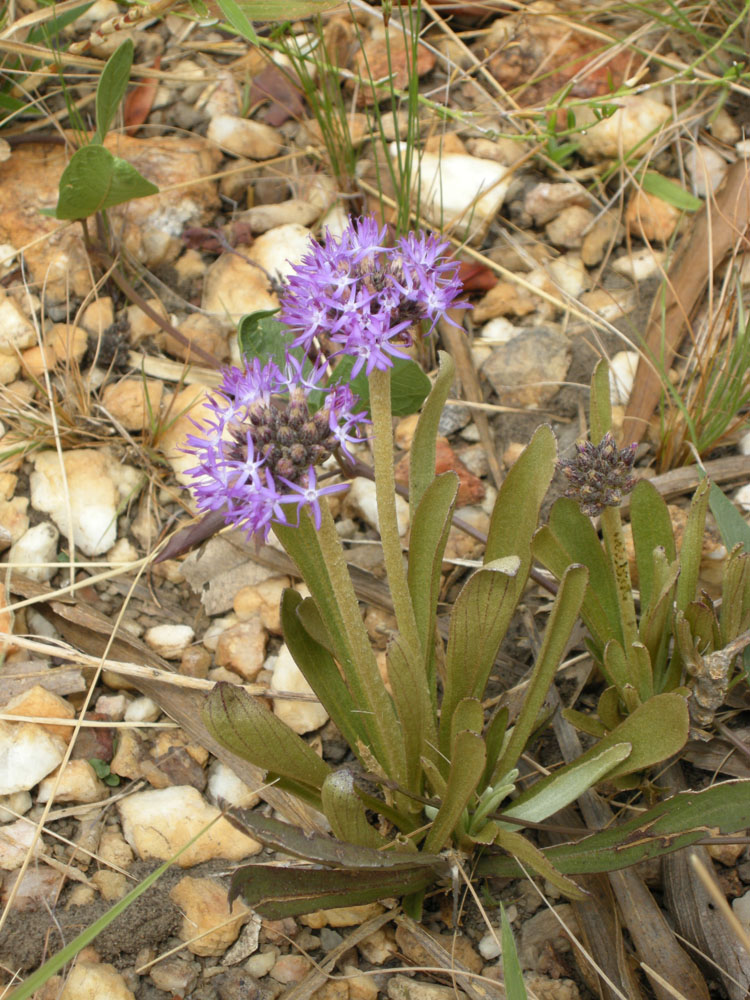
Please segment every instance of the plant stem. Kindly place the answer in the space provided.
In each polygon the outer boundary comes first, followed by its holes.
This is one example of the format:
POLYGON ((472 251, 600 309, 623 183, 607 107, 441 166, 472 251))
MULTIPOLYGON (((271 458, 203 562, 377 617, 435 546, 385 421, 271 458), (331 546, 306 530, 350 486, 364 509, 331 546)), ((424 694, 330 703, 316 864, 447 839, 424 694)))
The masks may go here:
POLYGON ((376 494, 379 525, 385 565, 399 631, 415 652, 426 656, 427 651, 422 650, 404 564, 396 511, 396 490, 394 467, 390 380, 390 370, 382 371, 375 369, 369 376, 370 400, 373 423, 373 448, 376 494))
POLYGON ((633 643, 639 642, 639 636, 628 561, 619 507, 605 506, 601 514, 602 531, 606 546, 615 574, 616 586, 626 660, 631 661, 633 643))

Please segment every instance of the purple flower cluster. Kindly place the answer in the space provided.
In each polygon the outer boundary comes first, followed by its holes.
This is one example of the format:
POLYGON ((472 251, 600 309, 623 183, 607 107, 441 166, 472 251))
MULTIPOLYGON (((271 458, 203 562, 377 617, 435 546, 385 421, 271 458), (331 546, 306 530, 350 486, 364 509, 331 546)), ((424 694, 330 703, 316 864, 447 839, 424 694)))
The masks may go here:
POLYGON ((612 434, 608 430, 597 446, 588 441, 577 443, 575 455, 570 459, 558 461, 558 467, 570 483, 565 492, 565 496, 577 501, 583 514, 592 517, 598 516, 605 506, 619 506, 624 498, 634 487, 636 480, 632 473, 636 452, 636 444, 620 450, 612 434))
POLYGON ((257 358, 243 370, 235 367, 225 370, 216 394, 207 399, 208 419, 198 427, 199 433, 188 436, 186 451, 195 455, 198 464, 187 472, 195 481, 193 488, 198 507, 204 511, 222 511, 225 521, 265 540, 273 523, 297 525, 302 507, 309 507, 318 530, 321 522, 320 497, 346 489, 346 483, 318 485, 316 468, 338 448, 351 459, 349 444, 360 440, 361 427, 367 422, 365 412, 355 412, 357 398, 345 384, 328 390, 323 406, 313 412, 308 402, 311 391, 319 388, 326 371, 324 360, 305 374, 301 362, 288 355, 284 371, 272 360, 261 366, 257 358))
POLYGON ((447 245, 431 235, 409 233, 390 248, 385 245, 386 228, 379 229, 372 216, 351 222, 339 239, 327 233, 322 245, 314 244, 290 277, 281 299, 281 320, 299 332, 293 344, 310 350, 320 335, 341 348, 336 352, 354 356, 353 378, 363 367, 368 375, 375 369, 384 370, 392 366, 394 358, 408 357, 403 348, 410 346, 426 321, 431 332, 437 321, 450 307, 465 304, 456 300, 462 289, 458 274, 458 263, 444 257, 447 245))

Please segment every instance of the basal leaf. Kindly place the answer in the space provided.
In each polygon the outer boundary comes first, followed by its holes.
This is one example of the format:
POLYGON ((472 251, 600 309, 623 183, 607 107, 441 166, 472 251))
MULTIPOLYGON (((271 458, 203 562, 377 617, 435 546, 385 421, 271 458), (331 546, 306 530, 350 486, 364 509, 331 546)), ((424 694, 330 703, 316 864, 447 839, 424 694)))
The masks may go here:
POLYGON ((385 838, 368 822, 364 804, 357 794, 351 773, 344 767, 327 776, 323 784, 321 797, 323 810, 330 824, 334 835, 337 839, 356 845, 376 849, 386 844, 385 838))
MULTIPOLYGON (((698 586, 706 517, 708 505, 712 498, 716 498, 721 509, 722 521, 711 506, 721 532, 721 525, 728 526, 729 511, 718 498, 726 501, 734 515, 739 518, 738 512, 717 487, 718 497, 714 494, 714 485, 704 479, 697 487, 691 503, 680 549, 680 576, 678 580, 676 596, 676 608, 683 611, 695 598, 698 586), (723 519, 726 513, 727 520, 723 519)), ((743 531, 748 532, 748 526, 742 521, 743 531)), ((724 537, 724 542, 728 549, 732 548, 724 537)))
POLYGON ((426 490, 435 477, 436 443, 439 421, 455 375, 455 366, 450 355, 441 351, 439 355, 439 368, 437 376, 421 412, 410 450, 409 479, 409 500, 413 523, 416 510, 426 490))
POLYGON ((658 547, 662 547, 669 562, 676 560, 676 549, 670 515, 666 504, 656 489, 646 480, 640 480, 636 485, 631 496, 630 513, 642 606, 646 606, 650 600, 653 587, 653 551, 658 547))
POLYGON ((103 210, 136 198, 146 197, 158 193, 158 188, 144 177, 127 161, 115 156, 102 146, 93 143, 76 151, 61 176, 59 188, 59 197, 55 214, 58 219, 83 219, 103 210))
POLYGON ((399 719, 406 762, 406 786, 409 791, 419 793, 421 774, 420 759, 423 754, 431 759, 436 757, 436 726, 427 678, 421 656, 417 656, 400 635, 390 641, 387 651, 388 674, 399 719))
POLYGON ((248 41, 255 45, 259 45, 260 41, 242 5, 237 4, 235 0, 216 0, 217 4, 227 21, 237 33, 248 41))
MULTIPOLYGON (((712 835, 717 827, 721 834, 727 835, 750 826, 750 780, 739 780, 717 784, 698 792, 681 792, 625 823, 591 835, 573 843, 548 848, 543 853, 558 870, 568 874, 580 874, 613 871, 686 847, 712 835)), ((510 858, 484 856, 478 861, 477 875, 519 876, 522 869, 510 858)))
POLYGON ((113 121, 119 106, 126 92, 134 55, 134 42, 128 38, 121 44, 109 58, 102 71, 97 88, 96 97, 96 121, 97 127, 93 142, 102 143, 113 121))
POLYGON ((276 919, 308 913, 315 910, 369 903, 391 896, 401 896, 427 889, 436 879, 435 873, 428 865, 421 865, 410 855, 410 866, 388 871, 366 870, 334 870, 313 866, 295 867, 264 865, 248 865, 237 870, 233 876, 229 897, 230 906, 235 898, 241 897, 248 906, 265 918, 276 919))
POLYGON ((750 552, 750 527, 732 502, 714 482, 710 487, 710 494, 709 503, 725 546, 729 552, 738 544, 743 546, 745 552, 750 552))
POLYGON ((234 753, 261 768, 303 784, 318 791, 330 770, 310 746, 280 720, 259 700, 254 698, 237 685, 219 682, 209 695, 202 714, 204 722, 213 736, 234 753))
POLYGON ((519 859, 525 867, 547 879, 570 898, 582 900, 586 895, 579 887, 556 868, 550 858, 549 854, 541 851, 533 845, 522 835, 513 831, 501 830, 497 833, 495 843, 501 847, 513 857, 519 859))
POLYGON ((462 814, 474 792, 485 768, 486 754, 484 742, 479 734, 469 731, 463 731, 455 737, 445 796, 424 842, 424 850, 428 852, 436 852, 441 850, 448 844, 462 814))
POLYGON ((500 901, 501 923, 501 938, 503 978, 507 1000, 528 1000, 522 970, 506 910, 500 901))

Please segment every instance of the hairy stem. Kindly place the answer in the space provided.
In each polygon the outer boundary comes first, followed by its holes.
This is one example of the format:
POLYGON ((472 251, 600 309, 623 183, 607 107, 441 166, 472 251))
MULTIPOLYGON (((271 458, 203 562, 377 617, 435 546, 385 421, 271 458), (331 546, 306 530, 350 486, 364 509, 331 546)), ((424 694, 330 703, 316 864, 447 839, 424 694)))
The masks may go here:
POLYGON ((626 658, 630 660, 633 643, 639 642, 639 636, 628 561, 621 518, 619 508, 605 505, 601 514, 602 531, 608 553, 615 573, 617 594, 626 658))

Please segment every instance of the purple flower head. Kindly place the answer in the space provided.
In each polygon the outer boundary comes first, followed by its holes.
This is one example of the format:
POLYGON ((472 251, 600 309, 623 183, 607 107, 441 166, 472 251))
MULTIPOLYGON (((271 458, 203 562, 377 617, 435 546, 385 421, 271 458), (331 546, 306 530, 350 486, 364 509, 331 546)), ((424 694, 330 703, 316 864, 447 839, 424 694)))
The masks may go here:
POLYGON ((309 350, 318 336, 326 336, 343 353, 355 356, 354 377, 363 367, 368 375, 375 369, 384 370, 392 366, 394 358, 408 357, 404 351, 422 331, 423 324, 429 324, 428 334, 449 308, 467 304, 457 300, 462 288, 458 275, 459 263, 444 256, 448 245, 432 235, 410 233, 391 247, 385 245, 386 227, 379 229, 374 218, 370 216, 351 221, 340 238, 327 233, 322 244, 312 243, 309 252, 294 269, 282 296, 280 319, 298 332, 293 344, 309 350))
POLYGON ((313 391, 320 392, 326 366, 324 360, 309 368, 289 354, 282 369, 272 360, 263 365, 256 359, 243 370, 235 367, 225 370, 217 392, 207 399, 208 416, 187 439, 185 451, 195 456, 197 464, 186 473, 194 479, 193 491, 199 508, 205 511, 222 511, 225 521, 265 540, 273 524, 299 523, 301 507, 309 507, 316 525, 320 527, 320 497, 346 488, 346 484, 318 485, 315 469, 338 449, 351 459, 350 444, 363 440, 362 429, 367 420, 365 412, 356 410, 358 400, 348 387, 338 386, 325 392, 323 405, 314 411, 307 400, 313 391), (290 503, 298 508, 290 522, 287 514, 290 503))

